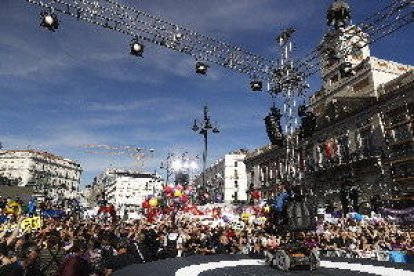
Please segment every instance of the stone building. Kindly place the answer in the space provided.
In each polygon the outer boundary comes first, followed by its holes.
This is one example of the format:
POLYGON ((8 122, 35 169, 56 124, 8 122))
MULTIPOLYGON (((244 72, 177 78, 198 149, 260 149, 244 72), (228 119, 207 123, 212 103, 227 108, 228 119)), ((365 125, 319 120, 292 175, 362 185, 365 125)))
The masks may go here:
POLYGON ((90 198, 88 206, 92 208, 98 205, 99 201, 104 199, 109 204, 113 204, 116 208, 118 215, 122 216, 129 212, 133 212, 137 211, 141 208, 142 204, 149 195, 158 195, 161 193, 164 183, 159 175, 148 173, 144 173, 131 170, 107 169, 95 178, 89 189, 90 198))
POLYGON ((76 198, 82 171, 80 164, 76 162, 50 153, 33 150, 2 150, 0 153, 0 176, 14 180, 12 182, 19 186, 32 186, 38 192, 39 196, 46 196, 53 199, 72 199, 76 198))
MULTIPOLYGON (((227 203, 245 201, 247 200, 247 182, 246 167, 244 161, 247 151, 245 150, 238 150, 227 154, 221 159, 216 161, 204 172, 206 185, 204 191, 210 195, 209 201, 214 202, 223 202, 227 203)), ((202 175, 198 175, 194 181, 197 187, 202 187, 202 175)))
POLYGON ((369 201, 375 195, 386 198, 400 195, 407 192, 414 192, 414 67, 380 59, 371 56, 369 47, 365 42, 368 37, 353 25, 345 28, 344 32, 331 32, 326 34, 319 49, 327 49, 333 45, 340 46, 358 38, 360 45, 348 55, 341 58, 331 59, 321 50, 320 54, 322 79, 322 88, 311 97, 307 110, 312 112, 316 117, 316 128, 311 136, 304 138, 299 130, 290 140, 295 142, 294 166, 296 173, 295 181, 291 182, 286 174, 286 147, 266 146, 253 152, 247 156, 245 161, 249 177, 249 189, 262 191, 264 197, 271 196, 276 184, 285 182, 291 184, 301 184, 304 190, 315 194, 317 199, 326 203, 329 199, 338 203, 345 192, 357 191, 359 195, 359 202, 369 201), (345 74, 342 65, 348 64, 351 74, 345 74))

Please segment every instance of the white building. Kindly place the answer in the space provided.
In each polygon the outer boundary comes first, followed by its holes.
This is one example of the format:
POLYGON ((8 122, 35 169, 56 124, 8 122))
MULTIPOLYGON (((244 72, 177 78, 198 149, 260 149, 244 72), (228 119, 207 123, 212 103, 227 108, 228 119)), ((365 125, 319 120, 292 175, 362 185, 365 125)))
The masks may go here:
POLYGON ((116 208, 118 215, 122 216, 129 212, 133 212, 138 211, 142 204, 149 195, 159 195, 163 188, 163 182, 160 176, 152 173, 144 173, 130 170, 110 169, 106 169, 105 171, 95 178, 94 182, 91 187, 92 202, 90 204, 91 207, 96 206, 96 202, 104 198, 107 200, 108 204, 113 204, 116 208))
MULTIPOLYGON (((206 169, 205 174, 206 190, 210 196, 210 199, 216 202, 221 202, 230 203, 234 201, 247 201, 247 180, 246 167, 244 163, 244 159, 248 151, 244 150, 239 150, 225 155, 222 159, 215 161, 213 165, 206 169)), ((203 184, 203 180, 202 173, 196 177, 195 182, 199 192, 203 184)))
POLYGON ((327 58, 325 54, 321 54, 320 58, 322 62, 321 72, 323 84, 321 89, 314 94, 310 99, 313 112, 317 115, 323 114, 328 105, 336 99, 345 97, 349 98, 353 97, 357 98, 368 97, 378 97, 385 84, 414 69, 414 67, 387 60, 380 59, 370 55, 370 49, 367 44, 368 36, 360 30, 354 25, 345 28, 344 32, 326 35, 321 42, 321 49, 328 49, 335 45, 338 49, 349 47, 349 42, 355 42, 355 47, 351 54, 343 57, 337 60, 327 58), (342 76, 340 69, 341 65, 347 62, 351 64, 354 72, 354 76, 342 76))
POLYGON ((9 179, 15 180, 17 185, 22 186, 32 186, 41 190, 43 195, 51 198, 66 199, 71 199, 76 198, 82 170, 80 165, 76 162, 50 153, 33 150, 0 150, 0 175, 9 179))

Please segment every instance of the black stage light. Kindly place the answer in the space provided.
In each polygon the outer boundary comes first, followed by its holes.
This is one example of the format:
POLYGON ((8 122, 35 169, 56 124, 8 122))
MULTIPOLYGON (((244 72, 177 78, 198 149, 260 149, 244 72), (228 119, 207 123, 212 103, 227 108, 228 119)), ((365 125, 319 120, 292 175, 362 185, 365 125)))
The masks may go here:
POLYGON ((283 146, 284 142, 284 137, 282 131, 281 123, 280 120, 282 116, 280 110, 274 106, 273 106, 270 113, 266 116, 264 120, 265 120, 266 131, 268 135, 269 140, 270 140, 272 145, 274 145, 283 146))
POLYGON ((263 87, 262 81, 256 80, 254 80, 250 82, 251 90, 254 91, 262 91, 262 87, 263 87))
POLYGON ((142 57, 142 55, 144 51, 144 45, 140 43, 136 40, 131 41, 130 54, 135 56, 142 57))
POLYGON ((206 75, 207 71, 209 66, 205 64, 202 62, 196 62, 196 73, 199 74, 206 75))
POLYGON ((41 26, 51 31, 54 31, 58 29, 59 25, 59 21, 57 17, 54 13, 46 11, 44 11, 40 14, 41 18, 41 26))

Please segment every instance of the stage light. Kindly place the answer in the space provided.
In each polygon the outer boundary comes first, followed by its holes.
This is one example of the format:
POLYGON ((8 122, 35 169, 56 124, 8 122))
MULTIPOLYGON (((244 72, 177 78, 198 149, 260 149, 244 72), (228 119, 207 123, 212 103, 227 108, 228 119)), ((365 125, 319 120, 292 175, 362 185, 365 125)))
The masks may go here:
POLYGON ((262 91, 262 87, 263 87, 262 81, 254 80, 250 82, 251 90, 255 92, 258 91, 262 91))
POLYGON ((144 45, 140 43, 136 40, 134 40, 131 42, 131 46, 130 51, 131 55, 142 57, 142 55, 144 51, 144 45))
POLYGON ((214 133, 220 133, 220 130, 216 127, 214 127, 212 131, 214 133))
POLYGON ((268 135, 268 137, 272 144, 273 145, 283 146, 284 142, 284 139, 280 120, 282 116, 280 110, 274 106, 273 106, 270 113, 266 116, 264 120, 265 120, 266 131, 268 135))
POLYGON ((54 13, 46 11, 44 11, 40 14, 41 18, 41 26, 51 31, 54 31, 58 29, 59 25, 59 21, 57 17, 54 13))
POLYGON ((205 64, 202 62, 196 62, 196 73, 199 74, 206 75, 207 71, 209 66, 205 64))
POLYGON ((174 41, 180 41, 183 37, 184 36, 180 33, 176 33, 174 36, 174 41))

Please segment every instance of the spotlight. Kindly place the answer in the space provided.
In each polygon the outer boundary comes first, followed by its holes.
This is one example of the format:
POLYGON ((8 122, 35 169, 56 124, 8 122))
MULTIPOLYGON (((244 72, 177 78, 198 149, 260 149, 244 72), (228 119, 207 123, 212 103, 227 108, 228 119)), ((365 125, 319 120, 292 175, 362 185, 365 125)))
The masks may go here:
POLYGON ((282 116, 280 110, 274 106, 273 106, 270 113, 266 116, 264 120, 265 120, 266 131, 268 135, 269 140, 270 140, 272 145, 274 145, 283 146, 284 140, 281 124, 280 120, 282 116))
POLYGON ((174 36, 174 41, 179 41, 183 38, 183 34, 178 32, 178 34, 177 32, 174 36))
POLYGON ((41 23, 40 25, 51 31, 54 31, 58 29, 59 25, 59 21, 57 17, 54 13, 46 11, 44 11, 40 14, 41 18, 41 23))
POLYGON ((263 87, 262 81, 256 80, 254 80, 250 82, 250 84, 251 90, 255 92, 256 91, 262 91, 262 87, 263 87))
POLYGON ((131 55, 142 57, 142 55, 144 51, 144 45, 138 42, 137 40, 133 40, 131 43, 130 52, 131 55))
POLYGON ((196 62, 196 73, 199 74, 206 75, 207 71, 209 66, 205 64, 202 62, 196 62))

